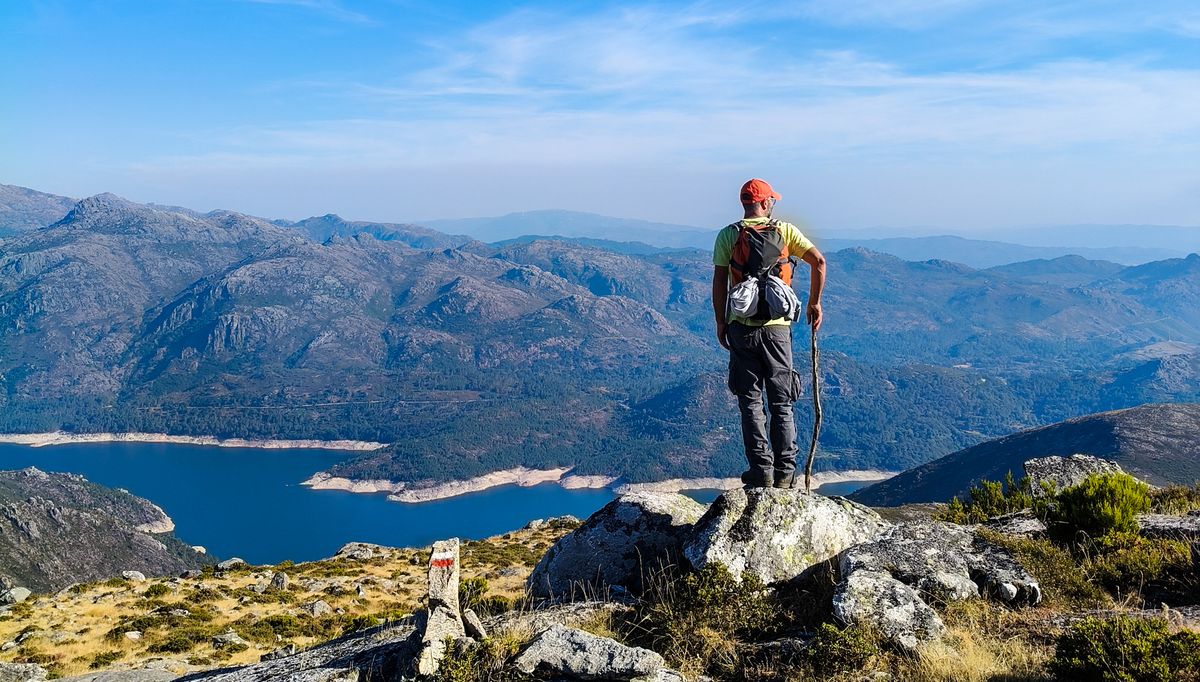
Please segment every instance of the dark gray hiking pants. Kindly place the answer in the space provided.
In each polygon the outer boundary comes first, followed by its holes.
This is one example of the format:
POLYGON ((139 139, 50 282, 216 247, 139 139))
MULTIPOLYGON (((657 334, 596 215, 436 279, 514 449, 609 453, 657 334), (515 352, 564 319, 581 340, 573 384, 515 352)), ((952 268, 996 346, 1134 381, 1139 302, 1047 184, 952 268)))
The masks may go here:
POLYGON ((727 339, 730 346, 728 387, 738 400, 745 451, 753 484, 770 485, 791 480, 795 473, 797 451, 793 404, 799 398, 801 389, 799 376, 793 369, 790 325, 774 325, 759 327, 730 323, 727 328, 727 339), (770 417, 770 435, 768 440, 763 400, 764 392, 770 417))

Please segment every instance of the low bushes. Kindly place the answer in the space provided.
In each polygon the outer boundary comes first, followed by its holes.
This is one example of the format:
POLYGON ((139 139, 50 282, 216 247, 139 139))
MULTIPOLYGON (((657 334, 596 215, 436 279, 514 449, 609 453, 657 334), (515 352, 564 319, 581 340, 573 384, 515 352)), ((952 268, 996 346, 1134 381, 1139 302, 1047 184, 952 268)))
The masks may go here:
POLYGON ((1137 515, 1149 511, 1151 504, 1148 485, 1125 473, 1104 473, 1091 475, 1080 484, 1066 489, 1058 493, 1050 513, 1050 519, 1076 532, 1098 537, 1117 532, 1131 533, 1137 530, 1137 515))
POLYGON ((1186 542, 1167 539, 1148 539, 1132 533, 1112 533, 1096 541, 1097 553, 1088 563, 1093 578, 1115 594, 1136 590, 1141 591, 1147 584, 1160 583, 1174 584, 1184 589, 1182 582, 1191 572, 1192 563, 1191 548, 1186 542))
POLYGON ((1075 610, 1102 608, 1112 605, 1106 592, 1089 580, 1078 559, 1067 550, 1045 539, 1030 539, 1014 537, 995 532, 983 530, 980 534, 982 538, 1011 552, 1038 582, 1043 594, 1043 604, 1048 607, 1075 610))
POLYGON ((1084 682, 1194 682, 1200 679, 1200 633, 1186 631, 1172 632, 1166 621, 1160 618, 1143 619, 1126 616, 1119 616, 1109 619, 1087 618, 1072 625, 1058 640, 1055 657, 1050 664, 1051 671, 1060 679, 1084 682))

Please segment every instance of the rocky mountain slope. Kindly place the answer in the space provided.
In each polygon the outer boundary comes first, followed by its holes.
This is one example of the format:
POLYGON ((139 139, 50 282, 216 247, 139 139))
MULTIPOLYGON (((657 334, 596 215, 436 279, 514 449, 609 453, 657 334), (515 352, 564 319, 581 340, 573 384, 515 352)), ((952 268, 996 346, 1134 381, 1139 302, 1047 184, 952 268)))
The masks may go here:
POLYGON ((1127 471, 1155 485, 1177 484, 1190 485, 1200 480, 1200 441, 1197 437, 1197 428, 1200 424, 1200 404, 1156 404, 1086 416, 988 441, 946 456, 855 492, 849 497, 865 504, 892 506, 910 503, 944 501, 954 496, 963 496, 971 486, 982 480, 1003 480, 1009 471, 1020 477, 1023 461, 1036 457, 1082 453, 1114 461, 1127 471))
POLYGON ((41 592, 61 589, 73 583, 108 578, 126 571, 136 571, 149 575, 160 575, 201 567, 206 558, 170 535, 175 525, 159 507, 124 491, 107 488, 90 482, 77 475, 49 473, 30 468, 25 470, 0 472, 0 581, 41 592))

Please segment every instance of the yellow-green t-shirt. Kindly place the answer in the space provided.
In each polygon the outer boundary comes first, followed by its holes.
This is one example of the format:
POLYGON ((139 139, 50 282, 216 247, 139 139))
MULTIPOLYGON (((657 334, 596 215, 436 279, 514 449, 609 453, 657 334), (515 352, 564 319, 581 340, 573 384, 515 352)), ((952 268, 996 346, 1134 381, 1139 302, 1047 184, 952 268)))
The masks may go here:
MULTIPOLYGON (((795 225, 782 221, 776 221, 778 229, 784 242, 787 246, 789 255, 799 258, 814 246, 810 240, 802 234, 795 225)), ((724 227, 716 237, 713 253, 713 262, 715 266, 729 267, 732 250, 740 230, 734 225, 724 227)), ((726 322, 736 322, 751 326, 776 325, 787 325, 791 322, 783 317, 765 321, 748 319, 729 313, 726 322)), ((770 218, 762 217, 742 220, 747 224, 765 224, 770 218)))

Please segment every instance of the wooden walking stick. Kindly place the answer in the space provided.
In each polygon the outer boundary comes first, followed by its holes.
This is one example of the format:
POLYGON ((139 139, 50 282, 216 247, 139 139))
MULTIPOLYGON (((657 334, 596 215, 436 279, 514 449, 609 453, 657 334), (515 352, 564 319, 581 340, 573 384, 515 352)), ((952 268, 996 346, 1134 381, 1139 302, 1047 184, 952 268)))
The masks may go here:
POLYGON ((811 357, 814 415, 814 419, 811 443, 805 467, 805 487, 807 492, 811 492, 812 469, 822 422, 822 409, 820 395, 819 372, 819 352, 817 344, 817 332, 814 326, 811 335, 811 357))

